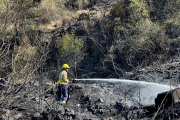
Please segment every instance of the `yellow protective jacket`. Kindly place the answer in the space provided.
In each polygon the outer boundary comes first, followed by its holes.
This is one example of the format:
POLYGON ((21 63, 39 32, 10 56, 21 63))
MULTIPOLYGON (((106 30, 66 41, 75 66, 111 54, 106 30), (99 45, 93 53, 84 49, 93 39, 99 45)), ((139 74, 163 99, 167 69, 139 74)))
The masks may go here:
POLYGON ((69 81, 67 78, 67 73, 64 69, 59 75, 59 83, 62 84, 68 85, 69 81))

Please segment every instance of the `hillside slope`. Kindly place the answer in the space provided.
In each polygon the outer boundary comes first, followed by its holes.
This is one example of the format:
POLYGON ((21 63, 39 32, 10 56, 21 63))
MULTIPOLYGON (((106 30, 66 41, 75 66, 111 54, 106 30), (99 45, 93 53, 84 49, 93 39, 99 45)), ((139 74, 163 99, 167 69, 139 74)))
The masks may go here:
MULTIPOLYGON (((180 65, 179 52, 180 44, 180 19, 179 0, 174 0, 170 1, 164 0, 7 0, 2 0, 0 3, 0 88, 0 118, 5 119, 12 117, 12 119, 69 119, 97 119, 130 119, 134 116, 141 119, 148 119, 152 117, 157 109, 153 105, 140 108, 129 108, 117 100, 121 97, 115 95, 120 91, 117 86, 104 83, 100 84, 78 83, 70 86, 70 93, 72 98, 69 99, 69 103, 66 107, 55 103, 56 87, 41 97, 40 93, 54 83, 58 81, 58 76, 61 71, 61 67, 65 62, 72 67, 67 75, 71 78, 117 78, 160 83, 172 86, 178 86, 180 77, 179 73, 180 65), (107 91, 108 97, 103 96, 107 91), (107 99, 107 103, 101 98, 107 99), (89 94, 93 96, 91 100, 89 94), (112 95, 108 96, 110 92, 112 95)), ((165 119, 170 116, 161 116, 159 113, 158 118, 165 119)), ((172 115, 168 107, 168 115, 172 115)), ((179 112, 174 116, 178 118, 179 112)))

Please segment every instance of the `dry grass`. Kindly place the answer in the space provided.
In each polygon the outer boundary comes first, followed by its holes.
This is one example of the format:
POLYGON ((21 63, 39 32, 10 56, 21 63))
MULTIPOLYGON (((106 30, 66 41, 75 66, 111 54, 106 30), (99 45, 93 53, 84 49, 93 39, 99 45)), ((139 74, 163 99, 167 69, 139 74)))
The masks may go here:
MULTIPOLYGON (((29 21, 28 19, 28 25, 29 25, 31 29, 37 30, 38 29, 43 30, 45 29, 50 30, 61 27, 67 26, 75 22, 79 19, 79 15, 83 13, 85 13, 94 18, 102 18, 104 14, 103 11, 92 11, 79 9, 77 10, 70 9, 65 7, 66 0, 42 0, 41 3, 38 4, 38 6, 30 8, 28 11, 28 14, 32 17, 29 21)), ((78 3, 79 7, 87 6, 90 4, 91 4, 89 0, 78 0, 78 3)), ((1 4, 4 1, 8 2, 5 0, 1 0, 0 2, 0 12, 2 13, 5 9, 6 6, 3 4, 1 4)), ((15 27, 13 23, 10 23, 6 29, 8 31, 13 31, 15 27)), ((32 3, 32 0, 26 0, 27 2, 23 4, 26 4, 30 2, 32 3)), ((12 16, 16 14, 12 14, 10 18, 14 18, 14 16, 12 16)), ((1 25, 3 25, 2 21, 0 21, 1 25)))
POLYGON ((56 27, 61 27, 65 24, 66 25, 68 25, 63 22, 66 21, 71 21, 74 13, 72 12, 74 11, 69 11, 69 10, 63 7, 64 1, 65 0, 44 0, 38 5, 39 6, 34 8, 33 7, 32 12, 38 16, 36 19, 38 27, 40 28, 38 29, 54 29, 56 27))
MULTIPOLYGON (((102 18, 104 14, 104 11, 93 11, 78 9, 80 10, 71 10, 65 7, 65 0, 43 0, 38 7, 39 8, 34 8, 34 11, 40 15, 38 16, 42 16, 39 18, 39 22, 41 23, 39 26, 40 29, 54 29, 56 27, 60 27, 67 26, 75 22, 79 19, 79 15, 83 13, 85 13, 89 15, 94 18, 102 18)), ((90 5, 89 0, 81 1, 83 0, 78 0, 78 3, 80 7, 87 6, 89 3, 90 5)), ((107 14, 109 14, 110 11, 106 13, 107 14)))

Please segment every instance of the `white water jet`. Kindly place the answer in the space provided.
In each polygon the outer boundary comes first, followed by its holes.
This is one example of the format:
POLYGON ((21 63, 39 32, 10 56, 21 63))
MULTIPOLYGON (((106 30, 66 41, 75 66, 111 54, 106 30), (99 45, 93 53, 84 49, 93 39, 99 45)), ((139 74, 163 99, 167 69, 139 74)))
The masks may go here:
POLYGON ((174 87, 166 85, 150 82, 140 81, 129 80, 121 79, 120 79, 76 79, 74 80, 91 81, 100 81, 104 82, 102 81, 111 82, 117 82, 115 83, 121 84, 121 82, 124 87, 125 85, 127 90, 130 89, 135 88, 134 91, 133 95, 127 103, 128 106, 135 106, 139 105, 138 101, 139 103, 143 105, 151 105, 156 103, 154 101, 157 96, 157 94, 174 89, 174 87))

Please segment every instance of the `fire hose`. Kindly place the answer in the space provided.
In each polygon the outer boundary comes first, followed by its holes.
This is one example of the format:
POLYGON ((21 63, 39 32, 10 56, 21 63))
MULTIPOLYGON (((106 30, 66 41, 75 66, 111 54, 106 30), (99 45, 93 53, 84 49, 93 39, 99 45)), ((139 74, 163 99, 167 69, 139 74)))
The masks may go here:
MULTIPOLYGON (((41 95, 47 92, 57 84, 61 82, 59 81, 57 82, 45 91, 46 92, 41 93, 41 95)), ((72 79, 72 81, 71 79, 69 83, 73 83, 75 80, 76 79, 72 79)))

